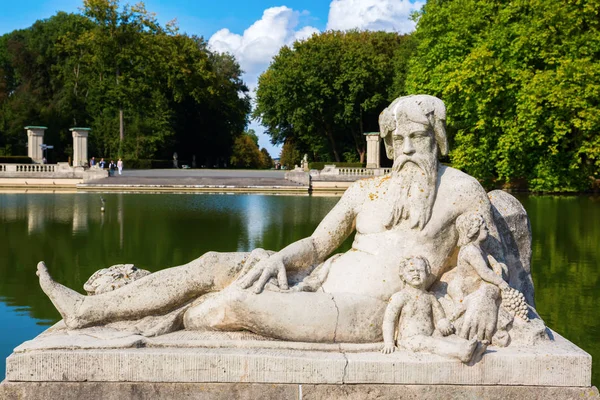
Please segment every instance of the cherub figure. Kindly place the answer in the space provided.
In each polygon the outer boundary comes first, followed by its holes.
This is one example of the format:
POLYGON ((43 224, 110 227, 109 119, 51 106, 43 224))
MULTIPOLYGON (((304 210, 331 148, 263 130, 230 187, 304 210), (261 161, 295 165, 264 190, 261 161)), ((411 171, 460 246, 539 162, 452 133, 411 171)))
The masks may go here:
POLYGON ((447 318, 441 305, 434 295, 425 290, 426 281, 431 272, 429 263, 426 258, 418 256, 404 259, 400 264, 400 276, 405 284, 404 288, 392 296, 384 314, 383 327, 384 346, 380 352, 387 354, 395 352, 395 335, 397 327, 399 345, 412 351, 425 352, 456 358, 465 363, 479 358, 484 352, 489 342, 475 339, 467 340, 452 334, 454 330, 454 326, 447 318))
POLYGON ((503 279, 502 274, 506 272, 506 265, 499 263, 489 255, 488 258, 493 268, 489 268, 485 253, 481 248, 481 244, 488 236, 488 230, 482 215, 472 212, 459 216, 456 221, 456 228, 459 234, 458 245, 460 248, 458 255, 457 268, 457 278, 452 283, 449 288, 449 293, 455 302, 461 302, 468 295, 477 290, 484 281, 494 285, 503 291, 508 291, 510 288, 507 282, 503 279))
MULTIPOLYGON (((457 264, 456 278, 448 284, 448 293, 457 307, 450 320, 455 322, 465 310, 465 305, 468 301, 467 296, 479 290, 482 285, 492 285, 500 289, 504 306, 509 314, 516 315, 528 322, 527 313, 528 309, 522 294, 515 289, 512 289, 502 276, 507 274, 506 264, 498 262, 490 255, 485 253, 481 246, 488 236, 488 229, 482 216, 474 211, 459 216, 456 221, 456 227, 459 235, 458 242, 459 249, 457 264)), ((503 318, 493 339, 494 344, 506 347, 509 337, 506 328, 512 317, 508 316, 503 318)), ((460 336, 464 337, 468 336, 467 332, 460 331, 460 336)), ((482 332, 488 337, 493 332, 482 332)))

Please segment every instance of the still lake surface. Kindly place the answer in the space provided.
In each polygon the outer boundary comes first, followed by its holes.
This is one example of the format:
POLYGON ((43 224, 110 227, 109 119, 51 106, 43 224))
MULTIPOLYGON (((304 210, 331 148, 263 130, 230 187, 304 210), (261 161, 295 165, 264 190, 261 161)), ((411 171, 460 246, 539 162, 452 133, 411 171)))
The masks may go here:
MULTIPOLYGON (((83 292, 82 285, 95 270, 121 263, 132 263, 139 267, 153 271, 185 263, 208 251, 248 251, 258 247, 277 250, 296 240, 310 235, 323 217, 338 201, 339 197, 193 194, 114 194, 72 193, 12 194, 0 193, 0 380, 4 379, 6 358, 18 344, 35 336, 61 318, 39 287, 35 273, 37 261, 45 260, 55 280, 83 292), (100 213, 101 195, 106 202, 106 212, 100 213)), ((517 195, 530 215, 533 234, 533 256, 532 265, 538 310, 547 325, 591 354, 594 360, 593 385, 600 385, 600 196, 539 196, 517 195)), ((341 248, 348 249, 351 241, 347 240, 341 248)))

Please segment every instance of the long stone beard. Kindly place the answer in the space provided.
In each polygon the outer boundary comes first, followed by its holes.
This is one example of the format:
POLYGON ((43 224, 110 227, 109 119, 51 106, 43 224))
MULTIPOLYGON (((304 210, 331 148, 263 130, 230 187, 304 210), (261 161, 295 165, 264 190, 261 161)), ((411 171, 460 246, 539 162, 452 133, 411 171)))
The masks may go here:
POLYGON ((436 189, 438 162, 434 154, 433 156, 415 156, 408 158, 402 155, 396 159, 392 168, 392 175, 388 192, 392 203, 389 219, 386 226, 389 230, 404 220, 408 220, 411 228, 423 229, 430 219, 437 189, 436 189))

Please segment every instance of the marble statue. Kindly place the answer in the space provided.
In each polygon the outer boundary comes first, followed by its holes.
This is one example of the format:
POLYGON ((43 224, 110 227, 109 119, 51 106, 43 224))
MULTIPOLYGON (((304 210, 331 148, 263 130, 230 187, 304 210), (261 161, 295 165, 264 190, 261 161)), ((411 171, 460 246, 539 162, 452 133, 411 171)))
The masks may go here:
POLYGON ((111 291, 87 297, 54 281, 43 263, 38 264, 39 284, 61 314, 67 327, 74 329, 161 316, 171 321, 170 330, 248 331, 271 338, 290 341, 329 343, 375 343, 386 339, 386 349, 390 347, 390 319, 384 318, 390 297, 394 305, 403 304, 402 315, 415 314, 399 330, 414 339, 401 341, 411 348, 439 352, 450 345, 455 356, 465 362, 489 342, 506 345, 512 340, 527 342, 546 339, 545 326, 533 310, 533 292, 527 257, 527 218, 507 211, 521 206, 511 195, 499 193, 490 197, 476 179, 460 171, 441 164, 437 159, 449 151, 445 128, 446 108, 440 99, 425 94, 397 98, 380 114, 379 123, 387 154, 394 161, 391 174, 355 181, 310 236, 291 244, 277 252, 258 249, 250 253, 207 253, 187 264, 155 272, 111 291), (426 272, 418 270, 419 282, 405 284, 406 274, 398 274, 399 261, 416 254, 427 260, 426 272), (341 254, 331 255, 353 231, 355 235, 351 250, 341 254), (455 327, 457 335, 443 340, 432 336, 432 325, 447 336, 455 327), (423 303, 405 300, 408 293, 424 293, 423 303), (427 329, 412 324, 420 318, 427 329), (505 202, 506 206, 496 207, 494 202, 505 202), (484 257, 494 262, 490 269, 484 257))
POLYGON ((441 305, 434 295, 425 291, 425 284, 430 272, 429 262, 423 257, 418 256, 406 258, 400 262, 399 274, 405 285, 403 289, 392 296, 384 314, 383 329, 384 346, 381 350, 385 355, 395 351, 395 335, 397 326, 398 342, 402 347, 414 351, 422 351, 456 358, 465 363, 482 355, 489 343, 487 340, 479 341, 475 338, 469 340, 453 335, 455 328, 447 318, 441 305))

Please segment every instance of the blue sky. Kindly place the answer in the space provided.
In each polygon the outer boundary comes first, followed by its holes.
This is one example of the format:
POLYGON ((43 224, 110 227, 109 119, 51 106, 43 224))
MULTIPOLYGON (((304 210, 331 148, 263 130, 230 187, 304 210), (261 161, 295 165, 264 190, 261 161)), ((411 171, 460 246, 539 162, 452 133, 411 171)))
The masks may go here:
MULTIPOLYGON (((225 0, 162 0, 146 0, 146 10, 156 13, 158 20, 163 24, 176 18, 181 32, 205 37, 213 50, 234 54, 245 72, 244 79, 252 90, 256 87, 257 78, 268 66, 271 59, 283 45, 307 38, 314 33, 330 29, 354 29, 396 31, 404 34, 414 29, 414 23, 408 19, 410 14, 422 6, 425 0, 225 0)), ((14 30, 30 27, 36 20, 50 17, 58 11, 78 12, 84 0, 0 0, 0 35, 14 30)), ((273 157, 279 157, 280 148, 271 145, 262 127, 254 121, 249 126, 259 132, 259 146, 267 148, 273 157)))

